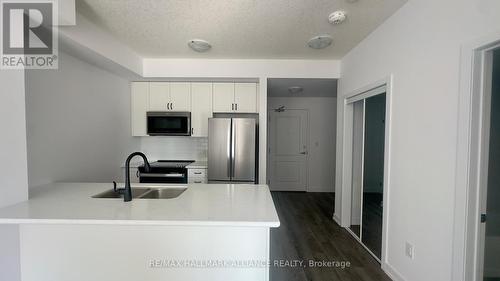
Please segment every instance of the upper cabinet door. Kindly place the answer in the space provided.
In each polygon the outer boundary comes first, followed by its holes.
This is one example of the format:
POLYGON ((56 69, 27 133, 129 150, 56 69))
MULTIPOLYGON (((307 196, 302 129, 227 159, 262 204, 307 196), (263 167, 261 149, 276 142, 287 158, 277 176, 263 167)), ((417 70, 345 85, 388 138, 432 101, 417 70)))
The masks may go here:
POLYGON ((235 86, 235 111, 243 113, 257 113, 257 83, 235 83, 234 88, 235 86))
POLYGON ((235 106, 234 101, 234 94, 235 92, 234 83, 213 83, 213 112, 230 112, 234 111, 235 106))
POLYGON ((170 103, 169 110, 174 111, 191 111, 191 83, 170 83, 170 103))
POLYGON ((132 136, 147 136, 147 131, 146 116, 149 106, 149 82, 131 82, 131 122, 132 136))
POLYGON ((149 111, 165 111, 169 110, 170 106, 170 86, 168 82, 151 82, 149 89, 149 111))
POLYGON ((208 137, 208 119, 212 117, 212 83, 192 83, 191 88, 192 108, 191 112, 192 112, 191 118, 192 126, 192 137, 208 137))

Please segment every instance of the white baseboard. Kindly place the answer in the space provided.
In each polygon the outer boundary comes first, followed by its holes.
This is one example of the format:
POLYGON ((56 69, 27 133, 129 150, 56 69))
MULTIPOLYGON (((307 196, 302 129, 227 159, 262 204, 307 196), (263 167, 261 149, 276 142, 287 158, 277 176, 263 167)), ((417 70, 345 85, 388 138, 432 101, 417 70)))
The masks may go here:
POLYGON ((337 214, 334 213, 333 218, 334 221, 340 226, 341 226, 341 221, 339 217, 338 218, 337 214))
POLYGON ((394 281, 406 281, 406 279, 402 277, 402 276, 398 271, 388 264, 386 263, 382 263, 381 267, 384 272, 394 281))

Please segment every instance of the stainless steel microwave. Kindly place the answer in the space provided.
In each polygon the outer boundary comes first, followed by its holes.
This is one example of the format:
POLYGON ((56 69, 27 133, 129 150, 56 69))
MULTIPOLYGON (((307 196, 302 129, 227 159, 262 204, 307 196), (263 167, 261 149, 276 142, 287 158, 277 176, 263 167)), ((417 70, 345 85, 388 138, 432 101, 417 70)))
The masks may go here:
POLYGON ((155 136, 191 136, 191 112, 157 112, 147 112, 147 131, 148 135, 155 136))

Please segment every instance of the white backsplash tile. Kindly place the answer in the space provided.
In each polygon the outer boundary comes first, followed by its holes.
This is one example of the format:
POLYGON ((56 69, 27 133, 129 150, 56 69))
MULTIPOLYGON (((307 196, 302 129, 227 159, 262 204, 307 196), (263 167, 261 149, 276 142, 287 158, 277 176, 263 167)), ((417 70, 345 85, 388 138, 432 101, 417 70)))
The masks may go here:
POLYGON ((160 136, 155 136, 153 137, 141 137, 140 143, 141 151, 145 153, 149 159, 153 160, 190 160, 205 161, 207 160, 208 138, 183 137, 167 136, 164 137, 160 136))

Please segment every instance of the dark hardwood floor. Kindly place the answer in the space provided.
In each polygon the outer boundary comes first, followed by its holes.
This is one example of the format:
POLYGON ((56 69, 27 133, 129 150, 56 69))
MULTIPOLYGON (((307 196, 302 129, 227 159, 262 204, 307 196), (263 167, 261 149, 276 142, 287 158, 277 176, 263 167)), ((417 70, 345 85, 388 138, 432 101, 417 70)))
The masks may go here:
POLYGON ((330 193, 275 192, 271 192, 281 223, 281 227, 271 229, 271 261, 295 261, 303 261, 302 266, 293 267, 289 266, 282 267, 278 266, 270 266, 270 281, 358 281, 387 281, 391 280, 381 269, 379 264, 348 232, 336 224, 332 219, 334 207, 334 195, 330 193), (338 266, 308 267, 310 260, 319 262, 324 261, 349 262, 351 266, 338 266))

